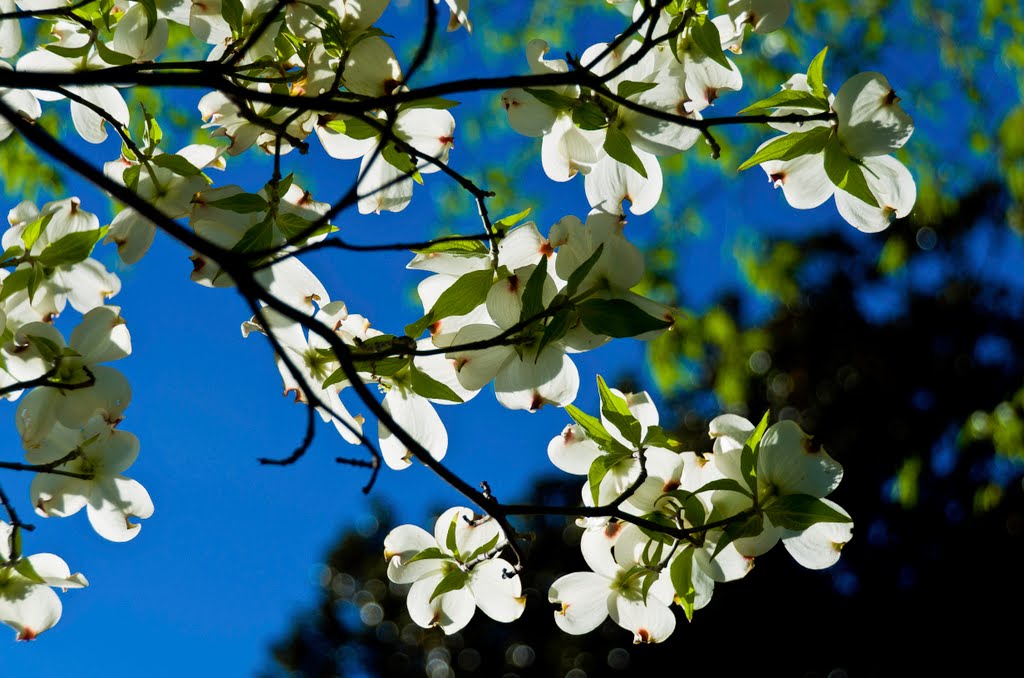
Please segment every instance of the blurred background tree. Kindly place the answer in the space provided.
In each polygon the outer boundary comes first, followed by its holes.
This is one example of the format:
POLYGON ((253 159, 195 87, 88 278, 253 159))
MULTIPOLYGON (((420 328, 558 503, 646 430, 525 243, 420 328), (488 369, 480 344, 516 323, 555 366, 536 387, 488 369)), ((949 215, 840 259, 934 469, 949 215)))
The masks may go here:
MULTIPOLYGON (((686 671, 717 671, 725 675, 922 675, 930 668, 948 676, 950 656, 969 655, 974 673, 1014 664, 1016 608, 1024 597, 1019 567, 1024 550, 1024 361, 1018 349, 1024 344, 1024 103, 1024 48, 1015 37, 1024 31, 1024 11, 1017 2, 797 0, 789 29, 744 46, 768 59, 765 68, 745 72, 750 100, 769 93, 827 43, 833 83, 859 70, 882 70, 898 88, 919 127, 903 158, 919 184, 915 213, 877 237, 855 233, 824 208, 810 216, 783 209, 766 216, 747 195, 766 191, 761 175, 721 181, 758 142, 753 129, 731 138, 720 162, 698 152, 679 157, 655 217, 659 228, 647 236, 651 290, 689 312, 683 328, 650 345, 647 370, 619 376, 619 384, 660 391, 662 420, 693 449, 708 452, 707 421, 724 409, 756 418, 769 407, 775 417, 795 419, 844 465, 847 478, 834 497, 855 516, 855 537, 831 570, 809 574, 780 552, 759 558, 753 576, 716 590, 715 601, 661 646, 635 648, 611 621, 587 637, 569 637, 555 629, 545 591, 555 577, 583 566, 564 559, 578 550, 579 529, 554 519, 525 525, 535 536, 527 563, 528 605, 523 620, 506 626, 482 617, 454 637, 413 625, 405 612, 404 591, 387 580, 380 546, 393 521, 383 506, 371 526, 344 533, 326 560, 317 604, 273 645, 266 676, 624 676, 652 672, 683 656, 686 671), (690 278, 691 263, 710 257, 721 262, 720 273, 709 281, 706 266, 692 266, 702 285, 690 278), (714 198, 701 200, 699 215, 691 200, 715 187, 714 198), (740 646, 727 642, 736 629, 745 632, 740 646)), ((579 3, 578 13, 543 5, 521 20, 522 34, 487 43, 516 56, 529 37, 569 40, 584 28, 595 3, 579 3)), ((531 501, 578 503, 578 486, 561 478, 537 481, 531 501)), ((519 166, 488 179, 514 187, 519 166)), ((484 120, 466 122, 470 145, 484 120)), ((443 206, 457 216, 455 200, 443 206)))

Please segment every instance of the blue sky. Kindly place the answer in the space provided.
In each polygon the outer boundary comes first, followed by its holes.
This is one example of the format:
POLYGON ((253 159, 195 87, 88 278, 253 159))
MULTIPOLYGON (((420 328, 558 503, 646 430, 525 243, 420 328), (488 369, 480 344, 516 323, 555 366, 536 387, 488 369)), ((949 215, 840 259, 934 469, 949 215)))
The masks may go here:
MULTIPOLYGON (((257 336, 243 341, 238 325, 250 315, 234 291, 206 289, 188 282, 188 251, 160 235, 142 264, 125 270, 107 246, 95 254, 122 277, 123 291, 115 298, 132 334, 133 355, 114 365, 128 376, 135 395, 121 427, 140 436, 142 452, 129 474, 149 488, 157 509, 134 542, 113 545, 92 533, 83 514, 65 520, 33 518, 39 529, 24 540, 27 553, 54 551, 90 579, 91 589, 64 593, 64 618, 34 643, 0 644, 0 676, 248 675, 267 663, 267 648, 313 600, 319 564, 340 530, 366 519, 371 502, 361 492, 366 472, 334 464, 333 457, 353 452, 328 425, 319 425, 317 439, 307 458, 288 468, 261 467, 256 457, 285 455, 302 439, 303 410, 280 396, 281 384, 267 344, 257 336)), ((500 499, 516 499, 538 473, 550 470, 544 448, 568 420, 562 411, 546 408, 534 415, 501 409, 489 388, 468 405, 440 409, 451 438, 446 463, 473 483, 487 479, 500 499)), ((790 232, 837 222, 831 203, 811 214, 793 213, 755 170, 737 178, 709 204, 714 229, 701 237, 681 236, 684 254, 679 280, 697 306, 709 303, 715 291, 739 281, 731 250, 737 233, 748 233, 766 212, 770 229, 790 232)), ((423 275, 403 270, 409 254, 354 254, 336 252, 306 261, 332 294, 385 331, 396 332, 420 314, 411 291, 423 275)), ((445 180, 438 174, 428 176, 405 212, 379 217, 344 214, 336 224, 355 243, 427 237, 440 229, 474 233, 479 227, 473 216, 450 224, 434 202, 445 180)), ((482 147, 457 140, 451 165, 471 176, 482 176, 497 157, 539 151, 539 142, 509 134, 495 92, 463 97, 454 114, 460 122, 476 117, 483 138, 500 131, 497 142, 482 147)), ((429 508, 462 504, 460 497, 417 465, 405 472, 382 472, 373 494, 394 504, 399 520, 430 526, 429 508)), ((595 410, 594 375, 643 374, 644 346, 627 340, 575 358, 583 384, 577 404, 595 410)), ((544 179, 536 154, 521 195, 540 198, 533 214, 543 232, 564 214, 585 215, 587 206, 581 181, 556 186, 544 179)), ((431 80, 474 74, 526 71, 523 57, 467 56, 481 46, 461 32, 437 37, 450 58, 426 77, 431 80)), ((355 172, 355 163, 328 162, 316 151, 305 157, 287 155, 284 166, 320 200, 329 200, 355 172)), ((232 160, 228 175, 213 174, 216 181, 257 190, 269 176, 269 162, 248 155, 232 160)), ((559 50, 577 51, 614 34, 617 18, 604 13, 559 50)), ((84 208, 110 218, 105 197, 71 179, 68 194, 80 196, 84 208)), ((24 514, 28 514, 28 474, 5 474, 2 484, 24 514)), ((641 242, 654 240, 654 215, 630 219, 630 230, 641 242)), ((384 29, 398 35, 415 26, 415 14, 402 12, 384 20, 384 29)), ((2 433, 6 459, 20 459, 20 443, 11 425, 2 433)), ((496 216, 528 207, 520 196, 498 196, 496 216)), ((195 93, 177 93, 175 104, 194 112, 195 93)), ((116 144, 87 149, 96 158, 115 157, 116 144)), ((742 93, 724 103, 729 114, 748 100, 742 93)), ((57 325, 67 334, 76 321, 70 311, 57 325)), ((479 26, 489 21, 483 2, 474 5, 479 26)), ((719 182, 718 172, 702 172, 699 181, 719 182)), ((684 194, 700 183, 668 188, 684 194)), ((20 199, 8 195, 4 211, 20 199)))

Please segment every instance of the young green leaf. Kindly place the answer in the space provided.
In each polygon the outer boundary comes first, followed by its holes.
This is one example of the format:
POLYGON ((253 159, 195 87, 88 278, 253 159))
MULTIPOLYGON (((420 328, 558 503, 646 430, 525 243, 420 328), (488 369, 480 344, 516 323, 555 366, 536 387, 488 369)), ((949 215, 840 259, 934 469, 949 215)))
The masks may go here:
POLYGON ((774 525, 790 530, 802 531, 819 522, 846 523, 853 521, 848 516, 834 509, 823 501, 810 495, 795 494, 776 497, 763 506, 765 514, 774 525))
POLYGON ((770 160, 789 160, 805 155, 817 153, 825 149, 833 130, 831 127, 817 127, 805 132, 795 132, 773 139, 738 167, 740 171, 770 160))
POLYGON ((838 142, 837 138, 826 146, 824 164, 826 173, 833 184, 837 187, 873 207, 879 207, 877 200, 868 186, 862 167, 857 161, 850 157, 838 142))
POLYGON ((468 580, 468 573, 456 568, 442 578, 433 592, 428 602, 432 602, 437 597, 451 591, 462 589, 468 580))
POLYGON ((274 227, 273 222, 268 216, 248 229, 239 241, 232 248, 233 252, 241 253, 258 252, 270 249, 273 244, 274 227))
POLYGON ((578 308, 583 325, 593 333, 618 338, 631 337, 653 331, 665 329, 673 324, 672 321, 651 316, 632 303, 621 299, 592 299, 579 303, 578 308))
POLYGON ((605 128, 608 124, 608 118, 605 112, 596 104, 593 101, 583 100, 573 109, 572 118, 573 123, 583 130, 595 130, 605 128))
POLYGON ((462 398, 455 393, 450 387, 443 383, 434 379, 425 373, 417 369, 414 364, 410 366, 411 385, 414 392, 424 398, 445 400, 460 403, 464 402, 462 398))
POLYGON ((694 549, 690 547, 684 547, 677 553, 670 566, 670 577, 675 593, 675 601, 681 606, 688 621, 692 621, 694 610, 694 604, 696 592, 693 583, 693 564, 694 549))
POLYGON ((531 88, 524 88, 526 92, 542 103, 556 110, 566 110, 574 107, 577 103, 576 99, 570 98, 549 89, 531 88))
POLYGON ((803 91, 789 89, 780 91, 739 111, 740 114, 757 113, 776 108, 798 108, 827 111, 829 107, 827 100, 803 91))
POLYGON ((504 217, 494 222, 494 226, 510 227, 516 224, 527 216, 528 216, 532 208, 528 207, 520 212, 504 217))
POLYGON ((807 72, 807 84, 812 94, 821 99, 826 99, 823 75, 823 65, 829 48, 826 45, 814 58, 811 62, 807 72))
POLYGON ((547 271, 548 258, 542 256, 530 276, 523 293, 520 322, 533 318, 544 310, 543 297, 544 286, 548 278, 547 271))
POLYGON ((52 267, 69 265, 81 262, 88 258, 101 235, 101 229, 96 229, 87 231, 68 234, 47 246, 38 256, 37 260, 45 266, 52 267))
POLYGON ((431 559, 445 559, 450 558, 450 556, 437 547, 430 547, 418 553, 404 563, 405 565, 415 562, 431 559))
POLYGON ((241 193, 208 202, 205 205, 219 209, 243 214, 248 213, 262 212, 268 210, 269 206, 267 202, 263 197, 256 194, 246 193, 241 193))
POLYGON ((582 265, 570 274, 565 290, 565 295, 570 298, 574 296, 582 283, 600 258, 603 253, 604 243, 601 243, 582 265))
POLYGON ((636 447, 640 446, 641 430, 641 425, 629 410, 626 401, 612 392, 602 377, 598 375, 597 380, 602 410, 605 419, 617 428, 622 436, 636 447))
POLYGON ((455 240, 455 239, 432 243, 426 247, 412 250, 413 252, 422 254, 433 253, 442 253, 451 254, 457 256, 485 256, 489 253, 486 245, 478 239, 467 236, 465 240, 455 240))
POLYGON ((732 66, 722 50, 720 34, 716 25, 705 15, 691 20, 689 34, 692 40, 703 53, 727 70, 732 70, 732 66))
POLYGON ((615 160, 633 169, 643 177, 647 179, 647 172, 628 138, 620 127, 613 124, 608 126, 603 149, 615 160))
POLYGON ((200 174, 200 169, 191 164, 188 160, 181 156, 176 154, 159 154, 152 157, 151 162, 155 165, 167 169, 181 176, 185 177, 200 174))
POLYGON ((656 87, 658 83, 652 82, 620 81, 617 86, 616 93, 620 98, 628 98, 637 94, 645 92, 656 87))

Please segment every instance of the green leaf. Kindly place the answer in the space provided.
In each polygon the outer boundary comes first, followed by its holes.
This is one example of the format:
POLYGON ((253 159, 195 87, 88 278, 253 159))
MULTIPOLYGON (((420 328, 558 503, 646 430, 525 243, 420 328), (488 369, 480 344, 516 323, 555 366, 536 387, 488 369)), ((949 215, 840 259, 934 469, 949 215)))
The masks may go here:
POLYGON ((670 566, 670 577, 675 593, 675 601, 681 606, 688 621, 692 621, 694 610, 694 604, 696 592, 693 583, 693 564, 694 549, 684 547, 673 560, 670 566))
POLYGON ((16 571, 24 577, 37 584, 46 584, 45 580, 35 569, 28 558, 21 558, 15 563, 14 568, 16 571))
POLYGON ((497 545, 500 535, 501 534, 495 534, 493 538, 486 543, 482 545, 472 553, 466 557, 465 562, 471 562, 478 557, 488 553, 497 545))
POLYGON ((673 324, 671 321, 649 315, 634 304, 621 299, 591 299, 578 304, 581 320, 585 327, 593 333, 618 338, 631 337, 653 331, 665 329, 673 324))
POLYGON ((774 139, 759 150, 750 158, 740 165, 737 170, 741 171, 758 164, 772 160, 789 160, 805 155, 817 153, 825 149, 834 130, 830 127, 817 127, 805 132, 794 132, 774 139))
POLYGON ((758 536, 763 530, 763 520, 761 514, 754 514, 743 519, 729 523, 725 526, 714 551, 712 555, 712 560, 727 546, 735 540, 740 538, 758 536))
POLYGON ((556 110, 566 110, 572 108, 577 104, 577 100, 563 95, 549 89, 529 88, 523 90, 542 103, 556 110))
POLYGON ((437 597, 451 591, 462 589, 468 580, 469 574, 460 569, 455 569, 443 577, 433 592, 428 602, 432 602, 437 597))
POLYGON ((574 296, 585 279, 600 258, 603 252, 604 243, 601 243, 582 265, 570 274, 565 290, 565 295, 570 298, 574 296))
POLYGON ((732 66, 726 57, 722 49, 720 34, 716 25, 706 15, 690 20, 689 35, 700 50, 719 65, 728 70, 732 70, 732 66))
POLYGON ((765 514, 774 525, 789 530, 802 531, 819 522, 842 523, 852 522, 852 519, 828 505, 822 500, 809 495, 796 494, 779 496, 764 505, 763 509, 765 514))
POLYGON ((601 129, 607 126, 609 121, 606 113, 593 101, 583 100, 573 109, 572 118, 573 123, 578 127, 585 130, 594 130, 601 129))
POLYGON ((19 245, 13 245, 6 249, 0 256, 0 265, 3 265, 12 260, 21 257, 25 254, 25 249, 19 245))
POLYGON ((514 225, 530 214, 531 208, 528 207, 522 211, 502 218, 493 223, 495 226, 510 227, 514 225))
POLYGON ((564 409, 570 416, 587 434, 587 435, 601 446, 609 441, 613 440, 611 436, 599 419, 583 412, 573 405, 566 405, 564 409))
POLYGON ((650 571, 643 575, 643 580, 641 590, 643 603, 646 605, 649 592, 654 583, 658 580, 660 574, 656 571, 650 571))
POLYGON ((543 297, 543 291, 547 277, 547 270, 548 258, 542 256, 529 277, 523 293, 520 320, 522 322, 534 317, 544 310, 543 297))
MULTIPOLYGON (((663 526, 669 529, 676 529, 678 526, 670 518, 660 511, 654 511, 643 516, 645 519, 663 526)), ((661 544, 671 544, 675 542, 675 539, 666 533, 644 527, 638 528, 650 539, 661 544)))
POLYGON ((384 146, 381 152, 383 159, 404 174, 412 176, 418 183, 422 184, 422 179, 413 158, 406 151, 400 151, 393 142, 384 146))
POLYGON ((418 99, 404 103, 399 105, 398 110, 402 111, 419 108, 440 109, 450 109, 460 104, 460 102, 438 97, 430 97, 422 99, 418 99))
POLYGON ((24 243, 26 251, 30 251, 53 217, 52 213, 41 216, 29 224, 23 229, 21 238, 24 243))
POLYGON ((241 193, 231 196, 205 203, 210 207, 243 214, 248 213, 262 212, 269 209, 269 205, 265 199, 257 194, 247 193, 241 193))
POLYGON ((735 480, 727 478, 723 478, 717 480, 711 481, 700 487, 699 489, 695 490, 693 494, 698 494, 713 491, 728 491, 740 493, 746 496, 750 496, 750 492, 735 480))
POLYGON ((322 385, 323 390, 324 389, 348 379, 343 368, 339 367, 326 378, 322 385))
POLYGON ((809 66, 807 73, 807 83, 811 93, 823 100, 826 99, 824 82, 823 77, 823 65, 829 48, 826 46, 814 57, 809 66))
POLYGON ((451 557, 442 551, 437 547, 430 547, 420 552, 405 562, 406 565, 415 562, 431 559, 447 559, 451 557))
MULTIPOLYGON (((373 360, 354 361, 354 365, 357 371, 367 372, 380 377, 388 377, 396 375, 407 367, 412 360, 412 356, 394 356, 373 360)), ((325 382, 324 387, 329 385, 325 382)))
POLYGON ((450 552, 457 558, 459 558, 459 551, 457 545, 456 533, 457 531, 457 524, 459 519, 460 513, 457 513, 453 518, 448 528, 446 536, 446 546, 450 552))
POLYGON ((424 248, 416 249, 411 251, 421 254, 432 253, 442 253, 451 254, 457 256, 486 256, 489 252, 487 246, 480 240, 465 236, 466 240, 459 240, 453 239, 440 242, 436 242, 424 248))
POLYGON ((345 134, 347 129, 346 121, 340 118, 339 118, 328 121, 324 126, 331 130, 341 134, 345 134))
POLYGON ((753 113, 778 108, 793 108, 812 109, 825 111, 829 110, 829 105, 826 99, 818 97, 810 93, 791 89, 784 89, 739 111, 740 114, 753 113))
POLYGON ((475 309, 486 301, 487 294, 492 284, 493 274, 489 268, 464 274, 460 278, 441 294, 428 314, 415 323, 406 327, 406 334, 413 337, 417 337, 431 324, 446 317, 464 315, 475 309))
POLYGON ((201 173, 201 170, 193 165, 185 157, 175 154, 159 154, 152 157, 151 162, 155 165, 167 169, 176 174, 183 177, 194 176, 201 173))
POLYGON ((565 336, 570 327, 575 316, 575 312, 567 309, 557 313, 548 320, 541 338, 536 350, 539 360, 539 356, 545 347, 565 336))
POLYGON ((592 496, 593 505, 599 505, 600 485, 610 469, 619 459, 613 460, 612 455, 605 454, 595 458, 588 471, 588 479, 592 496))
POLYGON ((137 191, 142 166, 137 164, 127 167, 123 172, 122 178, 126 187, 133 191, 137 191))
MULTIPOLYGON (((221 12, 224 19, 231 29, 234 36, 237 37, 241 35, 243 24, 244 7, 241 0, 222 0, 222 7, 221 12)), ((314 7, 311 3, 309 6, 314 7)))
POLYGON ((597 380, 602 412, 606 420, 616 427, 622 436, 635 446, 639 447, 641 435, 641 425, 629 410, 626 401, 612 392, 602 377, 598 375, 597 380))
POLYGON ((604 149, 613 159, 633 169, 643 177, 647 179, 647 172, 631 143, 621 128, 615 125, 609 125, 606 134, 604 149))
POLYGON ((247 230, 240 240, 231 250, 238 253, 259 252, 271 249, 273 242, 274 231, 273 222, 268 216, 247 230))
POLYGON ((681 443, 673 438, 660 426, 656 425, 649 427, 642 443, 643 447, 656 447, 664 449, 672 449, 680 447, 681 443))
POLYGON ((837 187, 873 207, 879 207, 877 200, 870 190, 860 164, 848 155, 836 138, 826 147, 824 162, 825 170, 831 182, 837 187))
MULTIPOLYGON (((352 139, 361 140, 373 138, 380 134, 379 130, 363 120, 356 118, 348 118, 344 123, 344 134, 352 139)), ((335 120, 334 122, 339 122, 339 120, 335 120)))
POLYGON ((68 234, 47 246, 39 255, 37 259, 43 266, 55 267, 73 264, 83 261, 88 258, 101 235, 101 228, 87 231, 68 234))
POLYGON ((147 29, 146 38, 150 37, 157 24, 158 18, 156 3, 156 0, 138 0, 143 7, 147 20, 147 29))
POLYGON ((758 459, 760 448, 760 442, 768 426, 769 411, 766 411, 759 423, 744 444, 741 454, 741 475, 750 490, 750 494, 756 499, 758 491, 757 475, 758 459))
POLYGON ((46 50, 69 59, 76 59, 85 56, 90 50, 92 46, 92 42, 88 42, 83 45, 76 47, 63 47, 55 44, 42 46, 46 50))
POLYGON ((33 274, 33 266, 25 265, 18 268, 5 278, 3 280, 2 287, 0 287, 0 301, 4 300, 16 293, 27 288, 30 280, 33 274))
POLYGON ((36 348, 43 360, 48 363, 53 363, 63 357, 63 349, 55 342, 45 337, 33 335, 30 335, 29 340, 36 348))
POLYGON ((654 82, 641 82, 624 80, 618 83, 616 93, 620 98, 626 98, 647 91, 656 87, 658 83, 654 82))
POLYGON ((97 49, 97 53, 102 60, 108 64, 115 66, 127 65, 133 62, 133 58, 129 55, 117 52, 108 47, 102 40, 97 40, 95 43, 97 49))
POLYGON ((425 373, 417 369, 414 364, 410 366, 411 386, 415 393, 425 398, 446 400, 458 403, 464 402, 464 400, 445 384, 436 380, 425 373))

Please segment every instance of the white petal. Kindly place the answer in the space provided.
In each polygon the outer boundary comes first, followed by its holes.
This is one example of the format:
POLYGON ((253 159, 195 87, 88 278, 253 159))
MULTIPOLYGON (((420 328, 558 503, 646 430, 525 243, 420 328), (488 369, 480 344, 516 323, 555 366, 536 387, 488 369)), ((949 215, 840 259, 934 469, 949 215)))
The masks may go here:
POLYGON ((871 206, 843 190, 837 189, 835 194, 837 208, 841 216, 849 223, 859 230, 870 233, 876 232, 886 229, 895 218, 904 217, 910 212, 916 201, 916 185, 910 172, 897 160, 889 156, 879 156, 864 159, 864 176, 871 192, 879 203, 879 207, 871 206))
POLYGON ((131 354, 131 339, 125 322, 120 316, 120 308, 115 306, 101 306, 93 309, 84 315, 80 324, 73 330, 69 343, 70 347, 79 352, 84 362, 91 365, 117 360, 131 354))
POLYGON ((566 426, 560 435, 554 437, 549 444, 547 450, 551 462, 558 468, 565 472, 577 475, 587 475, 594 460, 603 453, 594 441, 589 438, 580 426, 572 424, 566 426))
POLYGON ((533 412, 545 404, 553 404, 560 407, 571 403, 577 395, 579 384, 579 374, 574 364, 561 348, 549 344, 536 358, 532 352, 527 352, 521 357, 515 355, 495 377, 495 391, 498 402, 510 409, 523 409, 533 412))
POLYGON ((629 201, 631 213, 639 215, 646 213, 655 207, 661 195, 663 182, 661 168, 656 157, 645 151, 638 149, 637 154, 647 173, 646 179, 634 169, 617 161, 609 156, 602 158, 585 178, 585 188, 588 201, 591 206, 609 213, 618 213, 624 200, 629 201))
POLYGON ((614 594, 609 590, 610 579, 591 572, 578 572, 563 576, 554 582, 549 590, 548 601, 561 605, 561 609, 554 612, 555 621, 559 628, 572 635, 581 635, 594 630, 606 619, 609 613, 609 601, 614 594))
MULTIPOLYGON (((776 160, 761 163, 761 167, 767 174, 770 182, 776 188, 781 187, 789 205, 797 209, 811 209, 824 203, 836 190, 824 169, 824 153, 814 153, 786 161, 776 160)), ((759 149, 771 142, 780 137, 775 137, 762 144, 759 149)))
MULTIPOLYGON (((842 549, 852 537, 853 522, 845 523, 817 523, 802 532, 783 537, 783 544, 792 557, 801 565, 809 569, 824 569, 838 562, 842 549)), ((849 517, 849 515, 843 508, 831 501, 823 499, 825 503, 835 510, 849 517)))
POLYGON ((628 599, 623 596, 615 596, 613 605, 610 610, 611 617, 618 625, 634 633, 634 643, 656 643, 664 641, 675 629, 675 616, 667 606, 657 601, 653 597, 649 597, 646 606, 642 601, 628 599))
POLYGON ((93 528, 101 537, 114 542, 124 542, 135 538, 141 530, 141 524, 128 521, 133 517, 144 519, 150 517, 154 509, 151 498, 143 486, 138 482, 121 476, 96 481, 96 489, 91 497, 87 510, 89 521, 93 528))
POLYGON ((903 146, 912 134, 914 129, 913 121, 898 104, 899 100, 885 76, 875 72, 858 73, 845 82, 836 95, 833 107, 837 114, 839 138, 853 157, 862 158, 889 154, 903 146))
POLYGON ((842 479, 843 471, 842 466, 832 458, 791 420, 784 420, 768 428, 763 437, 758 458, 758 484, 769 483, 785 494, 805 494, 820 498, 826 496, 836 488, 842 479))
POLYGON ((504 577, 505 572, 513 573, 512 565, 499 558, 495 558, 481 563, 474 567, 470 574, 468 586, 475 598, 477 606, 488 616, 494 620, 507 623, 519 618, 525 608, 525 599, 522 595, 520 578, 516 575, 509 578, 504 577))
MULTIPOLYGON (((398 425, 429 452, 433 458, 440 460, 444 457, 447 450, 448 438, 445 427, 430 402, 424 398, 403 387, 395 386, 384 397, 383 408, 390 413, 398 425)), ((404 444, 380 421, 378 428, 381 452, 388 466, 397 470, 407 468, 411 463, 412 454, 404 444)))
POLYGON ((413 525, 402 525, 392 530, 387 536, 384 543, 385 550, 384 555, 388 562, 388 576, 391 581, 401 584, 411 583, 430 575, 440 568, 445 559, 428 559, 409 563, 408 561, 419 553, 429 548, 436 548, 437 544, 431 535, 421 528, 413 525))
POLYGON ((509 89, 503 93, 501 98, 508 115, 509 124, 516 132, 529 137, 540 137, 550 132, 555 122, 557 115, 555 111, 522 89, 509 89))
MULTIPOLYGON (((128 107, 120 93, 113 86, 103 85, 92 86, 75 88, 75 92, 84 99, 94 104, 99 108, 124 125, 128 125, 130 118, 128 107)), ((73 101, 71 105, 72 120, 80 136, 86 141, 92 143, 102 143, 107 137, 107 132, 105 128, 105 120, 99 114, 82 104, 73 101)))
POLYGON ((431 601, 430 597, 443 577, 440 574, 422 579, 413 584, 408 593, 407 602, 409 613, 414 622, 425 628, 440 626, 446 634, 452 634, 464 628, 472 618, 476 609, 473 594, 466 588, 444 593, 431 601))

